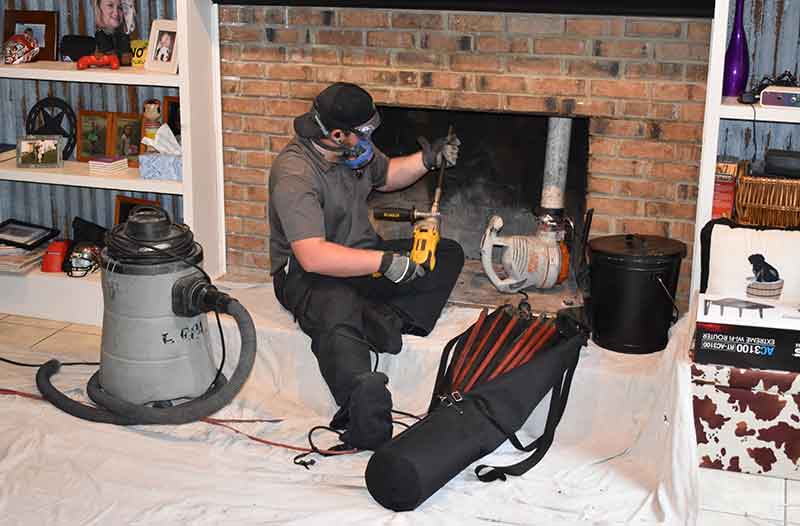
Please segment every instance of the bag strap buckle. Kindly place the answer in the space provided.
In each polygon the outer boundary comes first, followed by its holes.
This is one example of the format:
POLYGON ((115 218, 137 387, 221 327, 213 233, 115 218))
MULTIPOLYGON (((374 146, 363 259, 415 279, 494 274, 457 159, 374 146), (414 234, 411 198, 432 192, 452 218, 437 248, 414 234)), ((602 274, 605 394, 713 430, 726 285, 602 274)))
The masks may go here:
POLYGON ((463 415, 463 410, 456 405, 464 400, 464 399, 460 392, 455 391, 450 394, 439 395, 440 404, 445 408, 454 407, 458 413, 463 415))

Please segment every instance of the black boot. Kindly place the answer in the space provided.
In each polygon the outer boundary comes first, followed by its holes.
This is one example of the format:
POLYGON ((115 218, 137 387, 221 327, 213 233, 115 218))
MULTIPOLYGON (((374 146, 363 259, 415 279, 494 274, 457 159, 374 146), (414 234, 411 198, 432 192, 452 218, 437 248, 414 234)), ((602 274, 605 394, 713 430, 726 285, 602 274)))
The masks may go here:
POLYGON ((334 417, 330 427, 337 428, 347 428, 341 438, 346 445, 359 449, 373 450, 392 439, 392 419, 391 414, 392 402, 391 395, 386 386, 388 378, 385 374, 378 372, 370 372, 359 375, 346 407, 346 414, 341 409, 334 417))
POLYGON ((392 354, 396 354, 400 352, 402 348, 402 335, 405 323, 402 316, 389 306, 381 303, 371 303, 364 306, 362 317, 364 333, 367 339, 378 352, 386 352, 392 354))

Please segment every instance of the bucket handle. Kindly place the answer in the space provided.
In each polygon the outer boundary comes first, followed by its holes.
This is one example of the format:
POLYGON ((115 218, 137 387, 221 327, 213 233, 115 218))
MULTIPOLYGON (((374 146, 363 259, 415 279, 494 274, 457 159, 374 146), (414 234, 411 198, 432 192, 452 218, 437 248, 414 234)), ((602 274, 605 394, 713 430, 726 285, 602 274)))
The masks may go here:
POLYGON ((625 243, 628 248, 633 248, 633 244, 634 240, 638 240, 640 243, 640 247, 644 247, 647 246, 647 240, 646 238, 636 234, 625 234, 625 243))
POLYGON ((660 275, 655 275, 656 280, 658 281, 661 286, 667 297, 670 301, 673 307, 673 312, 672 321, 673 325, 678 320, 679 316, 679 310, 675 302, 673 297, 668 290, 662 279, 660 275))

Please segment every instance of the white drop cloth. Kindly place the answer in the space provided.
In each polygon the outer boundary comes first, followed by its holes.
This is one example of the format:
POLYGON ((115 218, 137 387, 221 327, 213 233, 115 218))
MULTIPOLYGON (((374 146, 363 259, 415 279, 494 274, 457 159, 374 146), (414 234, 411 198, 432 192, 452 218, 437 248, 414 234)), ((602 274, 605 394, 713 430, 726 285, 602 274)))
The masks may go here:
MULTIPOLYGON (((221 428, 202 423, 176 427, 145 426, 126 428, 83 422, 42 402, 9 396, 0 396, 0 525, 210 525, 233 524, 407 525, 526 524, 695 524, 697 503, 697 478, 687 350, 691 325, 685 317, 673 329, 669 347, 663 352, 645 356, 621 355, 590 345, 583 350, 567 407, 553 446, 543 461, 525 476, 486 484, 479 482, 470 467, 412 513, 393 513, 374 502, 366 490, 363 475, 370 453, 321 459, 309 471, 292 463, 293 452, 261 445, 221 428)), ((327 423, 336 408, 318 371, 307 340, 273 298, 271 286, 232 290, 252 314, 258 328, 259 354, 251 377, 234 404, 214 416, 232 418, 283 418, 281 423, 235 424, 239 429, 268 439, 304 446, 308 428, 327 423)), ((380 355, 379 369, 388 374, 396 409, 420 413, 426 408, 443 344, 477 318, 477 310, 449 307, 429 338, 405 337, 403 351, 397 356, 380 355)), ((0 363, 0 387, 35 392, 34 371, 0 363)), ((92 367, 66 367, 54 380, 72 396, 82 396, 92 367)), ((523 458, 507 442, 482 462, 507 465, 523 458)), ((542 403, 522 430, 525 443, 543 427, 546 405, 542 403)), ((230 321, 225 326, 229 352, 226 373, 230 374, 238 353, 238 338, 230 321)), ((20 360, 42 361, 46 358, 24 349, 0 347, 0 355, 20 360)), ((324 432, 317 437, 322 446, 334 443, 324 432)), ((75 357, 97 359, 75 349, 75 357)))

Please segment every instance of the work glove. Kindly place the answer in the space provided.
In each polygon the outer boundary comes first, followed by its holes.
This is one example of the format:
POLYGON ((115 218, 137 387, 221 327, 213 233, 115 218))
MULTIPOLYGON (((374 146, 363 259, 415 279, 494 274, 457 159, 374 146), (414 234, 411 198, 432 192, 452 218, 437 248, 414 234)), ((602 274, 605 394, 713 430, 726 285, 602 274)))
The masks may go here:
POLYGON ((409 256, 397 253, 389 252, 384 252, 378 272, 387 279, 397 284, 403 284, 411 281, 426 274, 425 269, 411 260, 409 256))
POLYGON ((434 170, 441 167, 443 159, 447 162, 447 167, 453 167, 456 163, 461 142, 456 135, 440 137, 431 143, 424 137, 419 137, 418 141, 422 148, 422 157, 423 163, 427 170, 434 170))

